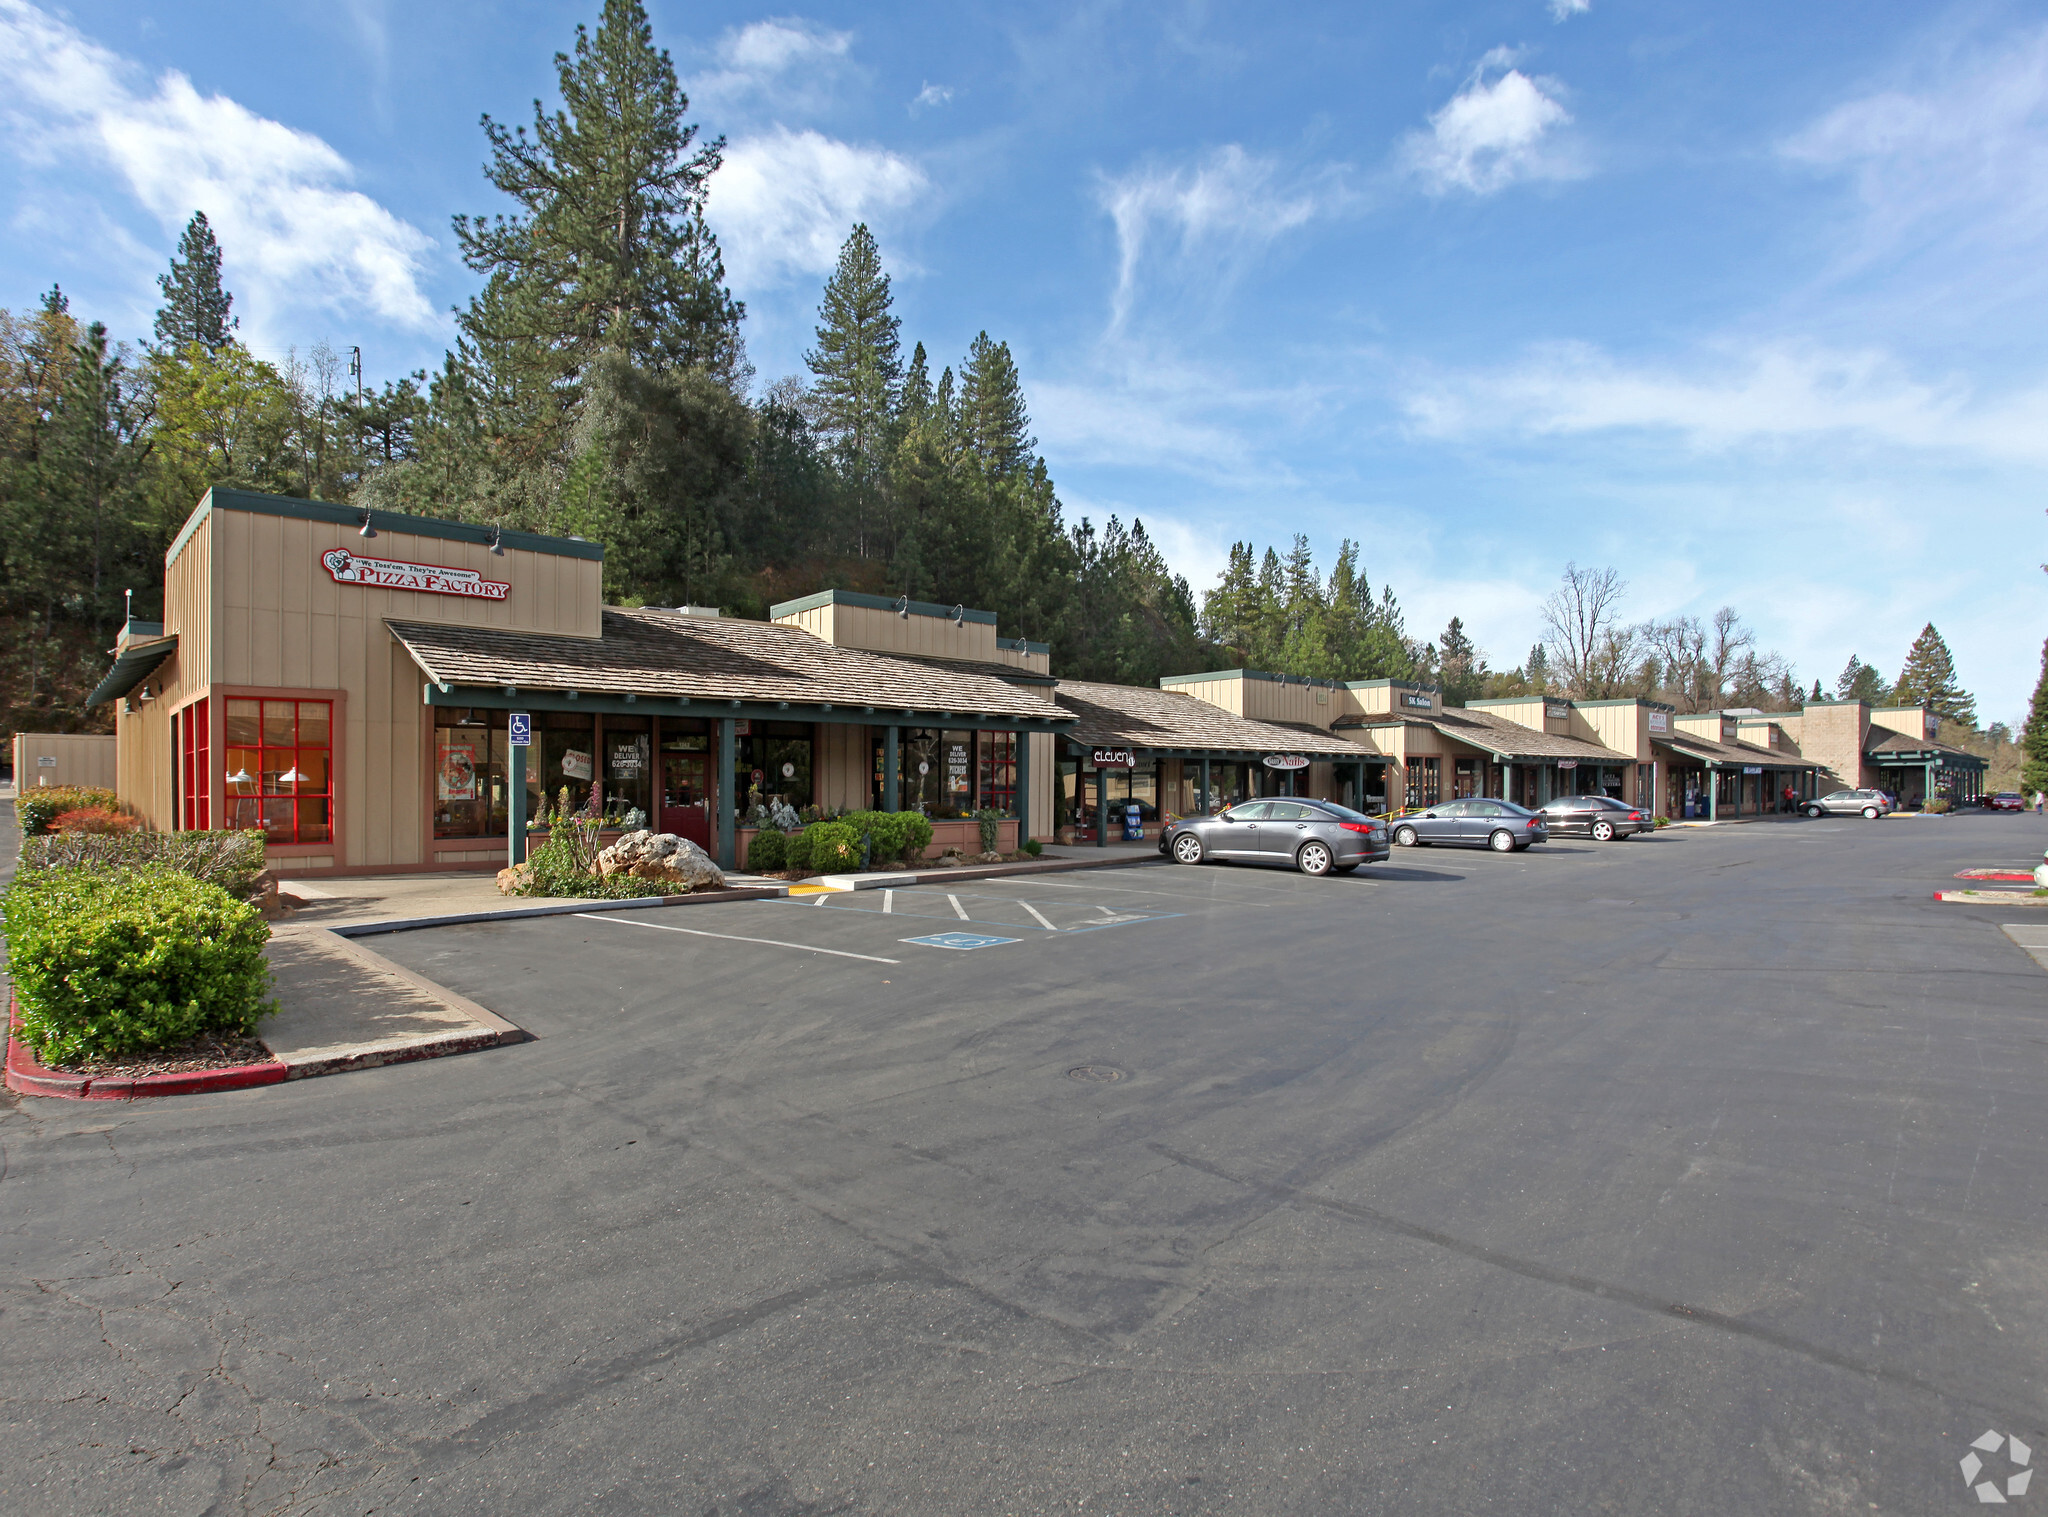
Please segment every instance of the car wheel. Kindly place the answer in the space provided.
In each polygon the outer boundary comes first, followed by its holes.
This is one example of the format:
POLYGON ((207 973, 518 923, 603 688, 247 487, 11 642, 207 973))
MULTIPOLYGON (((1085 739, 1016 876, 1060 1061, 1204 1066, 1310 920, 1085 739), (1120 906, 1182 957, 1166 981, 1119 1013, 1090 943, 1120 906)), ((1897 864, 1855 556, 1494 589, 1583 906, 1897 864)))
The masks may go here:
POLYGON ((1296 866, 1301 873, 1315 877, 1327 875, 1333 867, 1334 859, 1327 844, 1313 840, 1302 845, 1296 856, 1296 866))
POLYGON ((1824 809, 1818 805, 1809 805, 1806 809, 1807 816, 1812 819, 1821 819, 1825 814, 1824 809))
POLYGON ((1172 849, 1173 856, 1178 863, 1189 865, 1199 864, 1203 860, 1204 850, 1200 838, 1192 832, 1183 832, 1174 839, 1172 849))
POLYGON ((1873 806, 1868 806, 1862 809, 1861 815, 1868 820, 1875 820, 1879 818, 1880 814, 1879 809, 1873 806))
POLYGON ((1611 841, 1615 836, 1615 829, 1612 823, 1605 820, 1594 821, 1591 827, 1591 835, 1594 840, 1604 842, 1611 841))
POLYGON ((1489 838, 1489 845, 1494 852, 1513 852, 1515 845, 1515 839, 1512 833, 1503 829, 1494 831, 1489 838))
POLYGON ((1394 842, 1400 847, 1416 847, 1418 841, 1416 831, 1411 827, 1404 826, 1397 829, 1394 835, 1394 842))

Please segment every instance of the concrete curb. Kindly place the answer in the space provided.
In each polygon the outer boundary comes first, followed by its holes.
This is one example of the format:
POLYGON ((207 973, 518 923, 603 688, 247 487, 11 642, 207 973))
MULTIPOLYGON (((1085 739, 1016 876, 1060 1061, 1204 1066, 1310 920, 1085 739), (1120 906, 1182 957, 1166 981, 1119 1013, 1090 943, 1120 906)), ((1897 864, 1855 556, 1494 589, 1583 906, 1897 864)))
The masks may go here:
POLYGON ((161 1074, 132 1078, 68 1074, 42 1066, 31 1051, 13 1036, 13 1025, 18 1019, 20 1010, 10 994, 10 1022, 4 1079, 5 1087, 20 1093, 54 1098, 117 1100, 159 1096, 213 1093, 282 1083, 288 1077, 285 1064, 274 1060, 213 1070, 161 1074))
POLYGON ((870 873, 854 875, 828 875, 797 883, 833 890, 852 891, 955 882, 1007 876, 1041 874, 1096 869, 1157 865, 1169 862, 1160 856, 1144 855, 1079 860, 1067 859, 966 866, 955 869, 870 873))
POLYGON ((582 913, 684 906, 722 902, 780 898, 788 893, 788 886, 763 886, 728 890, 697 892, 688 895, 565 902, 551 905, 339 924, 322 929, 348 939, 424 928, 582 913))
POLYGON ((1934 900, 1950 903, 2031 907, 2048 907, 2048 896, 2035 896, 2030 892, 2000 890, 1988 891, 1951 890, 1934 892, 1934 900))

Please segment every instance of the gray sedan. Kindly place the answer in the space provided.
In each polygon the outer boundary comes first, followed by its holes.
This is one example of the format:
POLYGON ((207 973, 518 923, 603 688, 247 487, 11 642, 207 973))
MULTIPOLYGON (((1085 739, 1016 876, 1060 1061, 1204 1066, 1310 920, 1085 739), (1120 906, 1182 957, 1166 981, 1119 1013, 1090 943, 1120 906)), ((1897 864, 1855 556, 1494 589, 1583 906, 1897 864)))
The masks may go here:
POLYGON ((1161 850, 1183 865, 1219 859, 1289 866, 1309 875, 1348 874, 1364 863, 1386 860, 1392 851, 1382 822, 1329 801, 1275 799, 1249 801, 1229 808, 1215 816, 1176 818, 1167 825, 1161 837, 1161 850))
POLYGON ((1453 800, 1397 817, 1393 824, 1393 841, 1405 847, 1433 844, 1450 844, 1490 848, 1501 853, 1524 849, 1549 837, 1545 817, 1509 801, 1486 798, 1453 800))

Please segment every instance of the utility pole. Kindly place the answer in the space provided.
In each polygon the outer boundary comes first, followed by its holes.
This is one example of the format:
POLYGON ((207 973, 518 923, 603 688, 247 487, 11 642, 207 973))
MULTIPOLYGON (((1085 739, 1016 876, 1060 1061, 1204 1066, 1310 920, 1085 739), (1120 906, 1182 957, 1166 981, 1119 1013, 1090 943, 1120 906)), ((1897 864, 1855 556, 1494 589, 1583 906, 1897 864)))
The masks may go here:
POLYGON ((368 472, 363 466, 364 453, 363 438, 364 419, 362 350, 359 345, 351 346, 350 376, 354 379, 356 388, 355 439, 358 451, 359 473, 368 472))

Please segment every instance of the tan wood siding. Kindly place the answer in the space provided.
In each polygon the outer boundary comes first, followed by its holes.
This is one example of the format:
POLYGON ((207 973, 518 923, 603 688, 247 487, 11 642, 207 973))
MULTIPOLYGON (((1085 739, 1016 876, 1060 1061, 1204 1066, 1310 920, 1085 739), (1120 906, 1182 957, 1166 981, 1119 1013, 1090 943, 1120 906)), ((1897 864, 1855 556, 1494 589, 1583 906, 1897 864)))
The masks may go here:
POLYGON ((18 789, 23 790, 45 786, 84 786, 118 790, 117 738, 109 734, 66 734, 16 733, 13 744, 13 771, 18 789), (54 761, 48 764, 39 763, 43 758, 54 761))

